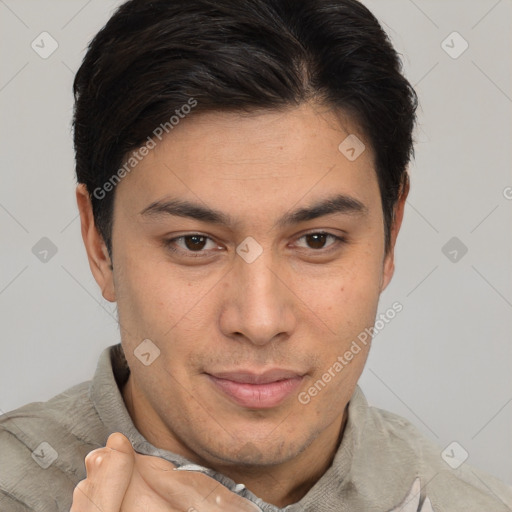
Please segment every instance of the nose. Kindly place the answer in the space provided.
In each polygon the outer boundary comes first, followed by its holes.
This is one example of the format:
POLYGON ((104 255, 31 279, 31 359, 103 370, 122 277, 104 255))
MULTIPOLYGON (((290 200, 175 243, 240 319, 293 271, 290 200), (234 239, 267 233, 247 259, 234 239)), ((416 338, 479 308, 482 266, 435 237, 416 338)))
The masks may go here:
POLYGON ((293 300, 294 295, 289 286, 286 277, 272 261, 272 256, 265 251, 254 262, 248 263, 237 255, 232 272, 228 273, 229 281, 224 299, 220 319, 220 328, 224 335, 232 338, 245 339, 256 345, 264 345, 270 342, 289 337, 296 327, 296 317, 293 300))

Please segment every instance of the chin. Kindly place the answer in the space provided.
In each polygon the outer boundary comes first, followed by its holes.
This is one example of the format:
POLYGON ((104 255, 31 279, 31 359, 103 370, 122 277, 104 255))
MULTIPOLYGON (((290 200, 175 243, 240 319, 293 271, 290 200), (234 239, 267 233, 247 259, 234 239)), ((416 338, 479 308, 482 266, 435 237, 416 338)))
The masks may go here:
POLYGON ((257 439, 253 436, 248 436, 246 440, 242 439, 230 439, 226 445, 222 446, 217 444, 208 446, 208 453, 223 465, 238 466, 266 466, 279 465, 287 462, 295 458, 309 446, 312 441, 302 443, 297 440, 291 441, 290 438, 274 438, 269 440, 268 436, 257 439))

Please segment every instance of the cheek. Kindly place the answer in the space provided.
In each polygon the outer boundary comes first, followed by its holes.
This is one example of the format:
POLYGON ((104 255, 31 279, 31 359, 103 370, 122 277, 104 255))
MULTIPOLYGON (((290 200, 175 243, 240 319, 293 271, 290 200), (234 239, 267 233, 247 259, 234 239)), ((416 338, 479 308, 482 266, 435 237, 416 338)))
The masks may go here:
POLYGON ((302 279, 303 287, 301 293, 307 297, 306 302, 310 311, 309 318, 319 327, 310 339, 322 339, 321 350, 316 350, 318 361, 315 378, 322 380, 323 375, 331 369, 331 374, 325 375, 325 380, 332 380, 319 403, 323 404, 332 393, 336 394, 355 383, 363 369, 369 350, 371 338, 368 334, 368 329, 373 326, 377 311, 380 292, 379 286, 382 270, 381 260, 369 251, 365 251, 346 259, 324 276, 316 276, 316 279, 302 279), (314 294, 307 295, 306 284, 314 282, 318 285, 314 294), (321 322, 317 321, 316 317, 320 318, 321 322), (333 379, 332 374, 337 375, 333 379))
POLYGON ((332 265, 327 269, 320 269, 314 272, 303 271, 301 277, 297 279, 298 286, 297 295, 302 298, 312 310, 328 317, 335 323, 358 325, 361 321, 365 322, 374 318, 380 291, 380 285, 382 277, 382 263, 380 259, 370 252, 361 253, 359 250, 357 255, 341 259, 336 265, 332 265))
POLYGON ((181 311, 179 306, 186 300, 181 293, 169 293, 169 281, 166 277, 165 267, 161 264, 144 264, 149 259, 133 254, 118 263, 115 270, 115 282, 120 324, 126 328, 127 334, 130 338, 157 338, 170 329, 177 322, 181 311))
MULTIPOLYGON (((172 361, 186 361, 190 356, 190 352, 197 349, 201 334, 211 331, 214 320, 212 313, 215 295, 211 290, 214 284, 207 280, 192 281, 178 271, 162 258, 158 261, 133 253, 131 257, 127 258, 118 265, 116 277, 116 285, 119 319, 124 343, 131 352, 145 339, 151 339, 159 349, 167 365, 173 366, 172 361), (203 300, 208 296, 211 300, 203 300)), ((173 367, 176 372, 185 371, 182 363, 180 368, 173 367)))

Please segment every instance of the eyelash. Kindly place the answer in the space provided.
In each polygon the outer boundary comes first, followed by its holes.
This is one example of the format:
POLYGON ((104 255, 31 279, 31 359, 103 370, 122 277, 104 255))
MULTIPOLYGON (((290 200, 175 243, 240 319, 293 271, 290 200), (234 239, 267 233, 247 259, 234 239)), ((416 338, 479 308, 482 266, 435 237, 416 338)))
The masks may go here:
MULTIPOLYGON (((201 258, 212 256, 207 251, 203 250, 197 251, 193 251, 181 248, 177 248, 174 244, 178 241, 190 237, 196 236, 207 239, 207 241, 211 241, 215 243, 211 237, 200 233, 192 233, 169 239, 164 241, 164 244, 167 249, 174 253, 180 253, 186 257, 201 258)), ((311 251, 318 254, 326 254, 343 244, 348 243, 345 237, 338 236, 331 233, 320 231, 314 231, 300 236, 297 240, 305 239, 306 237, 316 235, 325 235, 335 241, 325 248, 318 249, 302 248, 300 249, 311 251)))

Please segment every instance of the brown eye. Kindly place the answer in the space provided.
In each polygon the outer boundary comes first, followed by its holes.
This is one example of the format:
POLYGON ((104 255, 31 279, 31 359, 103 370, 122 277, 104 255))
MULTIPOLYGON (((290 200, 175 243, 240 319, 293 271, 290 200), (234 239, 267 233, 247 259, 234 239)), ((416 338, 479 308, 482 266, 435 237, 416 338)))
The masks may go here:
POLYGON ((183 235, 172 239, 166 240, 164 242, 165 247, 172 252, 180 256, 189 257, 205 257, 212 256, 212 250, 221 250, 222 248, 217 245, 210 237, 197 233, 187 235, 183 235))
POLYGON ((315 234, 310 234, 305 236, 306 239, 309 247, 313 249, 322 249, 325 245, 327 238, 329 235, 325 233, 313 233, 315 234))
POLYGON ((202 250, 205 246, 207 242, 208 238, 204 236, 196 235, 192 235, 188 236, 184 236, 183 238, 186 248, 192 251, 198 251, 202 250))
POLYGON ((327 250, 330 248, 334 249, 341 244, 345 242, 344 238, 329 233, 323 232, 313 232, 302 236, 298 239, 297 244, 301 249, 309 249, 315 251, 327 250))

